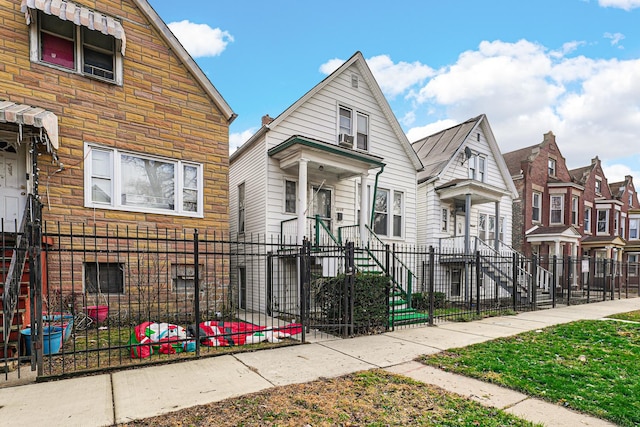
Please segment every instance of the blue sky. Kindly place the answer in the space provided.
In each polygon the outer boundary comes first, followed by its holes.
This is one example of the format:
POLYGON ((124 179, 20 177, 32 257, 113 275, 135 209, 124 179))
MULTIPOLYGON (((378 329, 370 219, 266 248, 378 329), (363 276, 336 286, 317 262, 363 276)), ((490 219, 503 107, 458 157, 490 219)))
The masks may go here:
POLYGON ((268 2, 193 0, 183 1, 149 0, 239 117, 230 127, 231 152, 259 128, 262 115, 277 116, 358 50, 364 55, 410 142, 483 113, 487 115, 502 153, 542 142, 543 134, 552 130, 570 169, 585 166, 597 155, 602 161, 609 182, 620 180, 630 173, 640 184, 640 0, 436 0, 347 2, 331 0, 319 1, 272 0, 268 2))

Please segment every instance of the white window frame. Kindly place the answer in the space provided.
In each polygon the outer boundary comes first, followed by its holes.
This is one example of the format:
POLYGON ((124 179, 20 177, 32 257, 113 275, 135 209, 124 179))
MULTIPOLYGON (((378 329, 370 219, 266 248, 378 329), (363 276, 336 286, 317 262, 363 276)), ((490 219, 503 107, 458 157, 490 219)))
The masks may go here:
POLYGON ((532 196, 532 222, 539 223, 542 221, 541 212, 542 214, 542 193, 533 191, 532 196), (536 201, 537 198, 537 203, 536 201))
MULTIPOLYGON (((82 35, 84 31, 95 31, 81 25, 77 25, 70 21, 63 21, 53 15, 48 15, 41 11, 37 11, 37 13, 32 13, 32 22, 30 26, 30 57, 31 61, 50 67, 82 75, 86 77, 122 86, 123 82, 123 56, 121 52, 121 45, 122 41, 110 35, 100 34, 113 40, 113 52, 108 52, 85 43, 82 35), (47 19, 56 19, 61 22, 67 22, 74 26, 74 37, 72 41, 74 45, 74 68, 69 68, 43 60, 41 57, 42 48, 41 29, 41 23, 43 15, 47 19), (84 49, 85 45, 94 50, 113 55, 113 79, 87 72, 84 71, 84 49)), ((55 36, 61 38, 66 38, 59 34, 51 33, 55 36)))
POLYGON ((614 235, 617 236, 619 235, 620 216, 620 212, 619 211, 615 211, 614 214, 614 222, 613 227, 614 231, 614 235))
POLYGON ((148 213, 194 217, 204 217, 203 174, 203 165, 199 163, 167 158, 111 148, 85 142, 85 171, 84 175, 85 197, 85 207, 148 213), (174 210, 136 205, 122 204, 122 171, 121 156, 128 156, 171 164, 174 166, 174 210), (107 202, 94 201, 92 195, 93 178, 98 178, 110 181, 111 200, 107 202), (107 176, 101 177, 94 175, 92 161, 94 152, 105 152, 110 154, 110 162, 107 176), (197 211, 184 210, 184 190, 196 191, 197 211), (190 187, 185 187, 184 167, 191 167, 196 168, 196 188, 190 187))
POLYGON ((597 212, 597 216, 596 221, 597 219, 596 228, 596 234, 599 235, 607 235, 609 232, 609 209, 597 209, 596 212, 597 212), (600 231, 600 224, 603 223, 604 225, 604 231, 600 231), (605 214, 604 218, 601 221, 601 213, 605 214))
POLYGON ((297 180, 289 179, 285 178, 284 183, 284 189, 283 187, 284 192, 283 199, 284 201, 283 212, 289 214, 297 214, 297 204, 298 194, 297 196, 298 188, 298 184, 297 180), (288 209, 288 205, 287 205, 289 193, 288 190, 288 183, 292 183, 294 187, 293 202, 293 210, 288 209))
POLYGON ((579 217, 578 209, 579 205, 579 197, 574 195, 572 198, 571 216, 572 216, 571 220, 571 224, 576 226, 578 225, 579 217))
POLYGON ((629 191, 628 202, 628 207, 631 208, 633 207, 633 192, 631 191, 629 191))
POLYGON ((590 207, 585 207, 584 214, 585 212, 584 221, 584 232, 587 233, 591 234, 591 218, 592 208, 590 207))
POLYGON ((355 145, 355 149, 356 148, 363 151, 369 151, 369 116, 361 112, 357 112, 356 115, 355 145))
MULTIPOLYGON (((392 239, 400 239, 404 237, 405 221, 405 192, 400 190, 384 188, 377 188, 378 195, 382 191, 386 192, 388 196, 386 212, 375 210, 375 203, 373 203, 374 212, 373 213, 374 222, 371 226, 371 228, 377 235, 392 239), (386 234, 376 232, 376 219, 379 215, 384 215, 386 218, 386 234), (396 210, 395 200, 398 194, 401 198, 400 203, 400 211, 396 210), (395 219, 400 216, 400 228, 398 231, 395 226, 395 219)), ((358 183, 356 194, 356 214, 359 219, 360 201, 360 196, 361 187, 358 183)), ((373 199, 372 187, 368 185, 369 198, 370 204, 373 199)))
POLYGON ((629 240, 635 240, 639 239, 640 219, 638 218, 630 218, 629 221, 629 240))
POLYGON ((548 160, 548 176, 555 177, 557 173, 557 163, 556 159, 549 157, 548 160))
POLYGON ((564 224, 564 194, 550 194, 550 209, 549 224, 564 224), (553 203, 554 198, 560 198, 560 209, 554 209, 554 201, 553 203), (560 211, 560 221, 554 221, 553 214, 554 211, 560 211))
POLYGON ((474 180, 485 182, 486 178, 487 166, 487 157, 482 154, 473 154, 468 160, 468 178, 474 180))
POLYGON ((246 229, 246 184, 247 183, 243 182, 238 184, 237 188, 238 208, 238 233, 244 233, 246 229))
POLYGON ((595 193, 599 195, 601 194, 602 188, 602 181, 600 178, 596 178, 595 183, 595 193))
POLYGON ((620 228, 620 236, 624 239, 626 240, 627 239, 626 232, 626 226, 627 218, 625 214, 624 213, 621 215, 620 228))
POLYGON ((478 217, 478 238, 483 241, 486 241, 487 237, 487 229, 488 215, 484 214, 479 214, 478 217))
POLYGON ((441 231, 446 233, 447 231, 448 233, 449 221, 449 209, 447 208, 442 208, 441 227, 441 231))

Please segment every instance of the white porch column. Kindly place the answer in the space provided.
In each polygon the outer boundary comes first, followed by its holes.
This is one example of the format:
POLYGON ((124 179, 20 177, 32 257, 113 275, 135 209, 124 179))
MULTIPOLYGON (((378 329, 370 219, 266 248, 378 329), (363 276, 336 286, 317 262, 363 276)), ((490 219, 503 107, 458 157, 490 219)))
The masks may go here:
POLYGON ((307 169, 309 160, 302 157, 299 161, 298 191, 297 228, 297 243, 302 245, 306 233, 307 201, 307 181, 308 173, 307 169))
POLYGON ((495 229, 494 248, 496 252, 499 252, 500 248, 500 241, 499 236, 500 238, 500 201, 496 201, 495 204, 495 221, 494 225, 495 229))
MULTIPOLYGON (((367 236, 366 224, 368 223, 369 213, 368 190, 368 173, 362 173, 361 176, 360 206, 359 221, 359 230, 360 240, 363 245, 365 244, 365 240, 367 236)), ((356 244, 359 242, 355 242, 356 244)))

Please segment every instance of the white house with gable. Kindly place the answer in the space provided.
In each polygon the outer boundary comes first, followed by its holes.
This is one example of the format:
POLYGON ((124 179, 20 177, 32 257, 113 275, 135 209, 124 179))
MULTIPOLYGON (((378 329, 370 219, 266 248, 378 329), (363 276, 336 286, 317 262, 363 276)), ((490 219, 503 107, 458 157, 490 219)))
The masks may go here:
MULTIPOLYGON (((511 254, 512 202, 518 195, 486 116, 483 114, 457 125, 411 143, 425 168, 418 173, 418 195, 417 224, 418 244, 432 247, 439 253, 456 253, 468 256, 480 251, 484 254, 511 254)), ((467 263, 456 263, 454 258, 448 257, 450 263, 439 273, 448 279, 447 297, 462 296, 465 286, 471 279, 467 263)))
MULTIPOLYGON (((361 53, 357 51, 351 58, 275 118, 263 117, 263 126, 230 157, 229 187, 230 191, 230 229, 232 237, 264 236, 269 241, 274 238, 283 243, 301 243, 305 238, 316 244, 353 242, 416 243, 417 172, 422 169, 422 164, 406 137, 361 53)), ((253 310, 277 311, 277 307, 270 307, 273 301, 283 299, 279 293, 288 291, 275 285, 265 288, 264 272, 248 271, 240 259, 235 267, 238 271, 240 305, 253 310)), ((322 265, 324 274, 331 274, 329 265, 322 265)))

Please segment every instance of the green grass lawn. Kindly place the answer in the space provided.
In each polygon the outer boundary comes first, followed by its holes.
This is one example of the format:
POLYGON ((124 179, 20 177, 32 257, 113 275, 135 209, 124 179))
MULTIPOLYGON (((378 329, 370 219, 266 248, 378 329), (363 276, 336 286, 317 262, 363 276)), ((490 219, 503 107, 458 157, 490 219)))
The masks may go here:
MULTIPOLYGON (((423 363, 466 375, 518 390, 528 395, 540 398, 626 426, 640 426, 640 325, 609 320, 594 320, 573 322, 461 348, 434 355, 424 356, 420 359, 423 363)), ((639 312, 629 316, 640 316, 639 312)))

